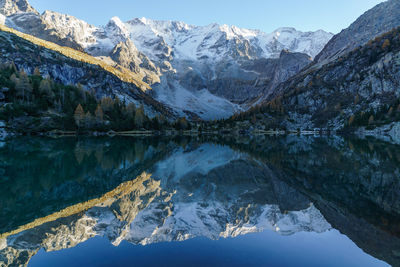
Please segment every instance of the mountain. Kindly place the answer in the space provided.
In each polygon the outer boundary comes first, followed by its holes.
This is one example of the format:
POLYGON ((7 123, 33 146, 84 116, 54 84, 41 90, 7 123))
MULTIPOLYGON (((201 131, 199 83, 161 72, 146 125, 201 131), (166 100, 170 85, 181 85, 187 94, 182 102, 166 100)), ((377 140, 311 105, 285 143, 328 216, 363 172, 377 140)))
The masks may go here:
POLYGON ((315 32, 301 32, 291 28, 281 28, 269 34, 256 30, 243 29, 233 26, 213 24, 205 26, 195 26, 176 21, 157 21, 144 18, 123 22, 117 17, 112 18, 105 26, 96 27, 72 16, 46 10, 42 15, 34 13, 15 13, 4 19, 7 26, 51 42, 85 52, 100 59, 111 66, 125 68, 138 75, 154 90, 146 92, 159 101, 169 106, 183 117, 193 113, 204 119, 226 118, 239 111, 248 109, 262 94, 264 86, 273 87, 306 66, 323 48, 333 35, 320 30, 315 32), (272 63, 266 59, 279 59, 283 49, 293 53, 302 53, 304 56, 294 56, 283 64, 272 63))
POLYGON ((29 35, 23 34, 4 26, 0 25, 0 49, 1 53, 0 57, 0 61, 5 64, 11 64, 20 70, 24 70, 27 74, 33 74, 36 70, 44 77, 65 85, 79 85, 86 90, 95 92, 95 96, 100 99, 107 97, 118 98, 122 101, 129 103, 133 103, 138 107, 143 105, 145 113, 152 117, 161 114, 172 119, 175 115, 167 108, 144 92, 146 88, 144 84, 130 73, 110 66, 99 60, 84 53, 36 38, 29 35))
POLYGON ((396 143, 400 143, 400 86, 399 82, 400 32, 400 1, 387 1, 368 11, 354 22, 351 26, 332 38, 316 58, 314 62, 271 90, 265 86, 262 99, 258 101, 259 105, 248 112, 233 118, 233 120, 246 121, 246 126, 253 122, 253 128, 274 128, 287 129, 293 131, 319 128, 332 131, 342 130, 351 131, 378 136, 396 143))
POLYGON ((331 39, 326 46, 316 58, 316 62, 321 62, 325 60, 329 60, 331 58, 336 58, 355 49, 356 48, 365 44, 376 37, 387 32, 400 25, 400 1, 396 0, 388 0, 374 7, 361 16, 347 28, 342 31, 331 39))
POLYGON ((400 28, 397 28, 369 42, 365 45, 322 66, 311 66, 278 86, 263 104, 243 116, 248 118, 254 116, 252 121, 259 121, 260 125, 266 125, 272 128, 284 128, 289 130, 322 128, 333 130, 346 130, 362 128, 372 129, 383 127, 382 132, 394 140, 400 140, 399 130, 400 110, 400 28))
POLYGON ((33 13, 38 14, 38 12, 29 4, 27 0, 0 0, 0 14, 7 16, 18 13, 32 12, 33 13))

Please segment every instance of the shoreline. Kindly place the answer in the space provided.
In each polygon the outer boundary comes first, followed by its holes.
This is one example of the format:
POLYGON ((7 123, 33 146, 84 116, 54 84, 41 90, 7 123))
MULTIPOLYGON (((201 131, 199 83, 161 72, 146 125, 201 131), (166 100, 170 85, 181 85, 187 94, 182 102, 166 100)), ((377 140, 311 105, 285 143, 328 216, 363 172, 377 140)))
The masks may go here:
POLYGON ((106 137, 104 136, 112 137, 116 136, 147 137, 161 136, 165 137, 184 136, 199 136, 203 135, 214 136, 287 136, 291 135, 312 136, 323 136, 341 134, 355 134, 351 132, 306 131, 276 131, 272 130, 266 131, 255 131, 227 130, 203 131, 189 130, 185 131, 171 130, 143 130, 121 131, 114 131, 102 132, 94 131, 84 132, 72 131, 54 130, 46 132, 29 132, 7 131, 4 127, 3 136, 0 133, 0 138, 22 136, 40 136, 57 138, 58 137, 77 137, 81 136, 96 137, 106 137))
POLYGON ((174 129, 156 130, 148 130, 144 129, 140 130, 120 131, 115 131, 111 130, 106 132, 94 131, 68 131, 57 129, 45 132, 23 132, 9 129, 3 121, 0 121, 0 140, 20 136, 39 136, 56 138, 69 137, 79 137, 83 136, 90 137, 112 137, 116 136, 125 137, 166 137, 189 136, 230 136, 234 137, 247 136, 251 136, 255 137, 260 136, 292 136, 296 135, 301 136, 318 136, 341 135, 353 135, 363 139, 367 137, 371 137, 392 143, 400 144, 400 123, 394 123, 384 127, 373 130, 367 130, 363 127, 351 130, 337 131, 329 131, 325 129, 303 130, 266 130, 256 129, 252 130, 236 129, 213 129, 197 131, 199 130, 178 130, 174 129))

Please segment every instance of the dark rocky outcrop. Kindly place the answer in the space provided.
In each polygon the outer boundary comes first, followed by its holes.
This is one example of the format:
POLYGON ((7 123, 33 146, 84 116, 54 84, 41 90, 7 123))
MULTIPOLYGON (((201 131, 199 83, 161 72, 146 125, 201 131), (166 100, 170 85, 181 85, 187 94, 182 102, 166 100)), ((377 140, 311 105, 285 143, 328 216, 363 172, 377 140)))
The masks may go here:
POLYGON ((307 66, 312 62, 310 56, 300 53, 292 53, 284 49, 278 58, 264 58, 245 61, 241 61, 240 66, 235 66, 234 64, 227 62, 226 66, 220 66, 221 71, 216 79, 209 81, 206 86, 209 88, 210 92, 236 103, 251 103, 261 96, 273 92, 278 85, 294 75, 307 66))

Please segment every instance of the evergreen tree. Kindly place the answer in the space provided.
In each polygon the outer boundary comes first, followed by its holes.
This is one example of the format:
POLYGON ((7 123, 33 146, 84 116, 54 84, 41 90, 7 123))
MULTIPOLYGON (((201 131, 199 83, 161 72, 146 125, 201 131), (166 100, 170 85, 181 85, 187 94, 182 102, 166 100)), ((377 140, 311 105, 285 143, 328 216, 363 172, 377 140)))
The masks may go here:
POLYGON ((104 112, 110 112, 112 109, 114 105, 114 101, 110 97, 106 97, 101 99, 101 104, 100 102, 101 107, 104 112))
POLYGON ((104 114, 100 104, 99 103, 96 109, 95 114, 95 115, 97 123, 101 124, 103 121, 104 114))
POLYGON ((159 117, 157 116, 153 118, 151 122, 152 125, 151 126, 152 129, 157 130, 161 130, 161 126, 160 124, 159 117))
POLYGON ((29 101, 29 96, 32 92, 33 89, 30 83, 28 75, 23 71, 22 70, 19 74, 19 78, 20 79, 16 80, 15 87, 17 96, 18 96, 22 98, 22 102, 25 102, 25 99, 28 103, 29 101))
POLYGON ((186 118, 185 117, 181 117, 183 118, 178 119, 176 123, 175 124, 175 128, 178 130, 188 130, 190 128, 186 118))
POLYGON ((41 81, 39 87, 39 92, 43 95, 50 101, 52 101, 54 99, 55 95, 51 87, 51 83, 50 80, 46 79, 45 79, 41 81))
POLYGON ((40 71, 38 67, 35 67, 34 71, 34 75, 37 76, 41 76, 41 75, 40 71))
POLYGON ((136 110, 135 115, 135 126, 138 128, 142 128, 144 124, 145 120, 144 108, 145 107, 141 106, 136 110))
POLYGON ((129 119, 133 119, 135 115, 136 111, 136 107, 134 103, 129 103, 126 107, 124 111, 125 114, 124 115, 129 119))
POLYGON ((74 117, 76 125, 80 128, 84 125, 85 117, 85 113, 81 105, 82 104, 78 104, 78 105, 74 113, 74 117))
POLYGON ((87 111, 87 112, 84 116, 84 124, 86 128, 86 129, 90 129, 92 127, 93 123, 93 117, 89 111, 87 111))
POLYGON ((368 124, 371 125, 374 121, 374 117, 375 116, 371 115, 368 120, 368 124))

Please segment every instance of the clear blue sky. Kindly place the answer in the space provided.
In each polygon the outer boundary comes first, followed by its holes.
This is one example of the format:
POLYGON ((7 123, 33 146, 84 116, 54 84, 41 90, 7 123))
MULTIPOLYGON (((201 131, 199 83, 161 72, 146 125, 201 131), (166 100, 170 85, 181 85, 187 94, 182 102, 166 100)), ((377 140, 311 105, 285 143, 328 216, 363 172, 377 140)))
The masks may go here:
POLYGON ((305 31, 321 29, 335 33, 348 26, 359 16, 383 0, 120 0, 30 0, 31 4, 40 12, 51 10, 72 15, 95 25, 104 25, 112 16, 118 16, 124 21, 138 17, 143 17, 162 20, 178 20, 195 25, 205 25, 215 22, 222 24, 234 25, 245 28, 260 29, 266 32, 271 32, 277 28, 289 26, 305 31))

